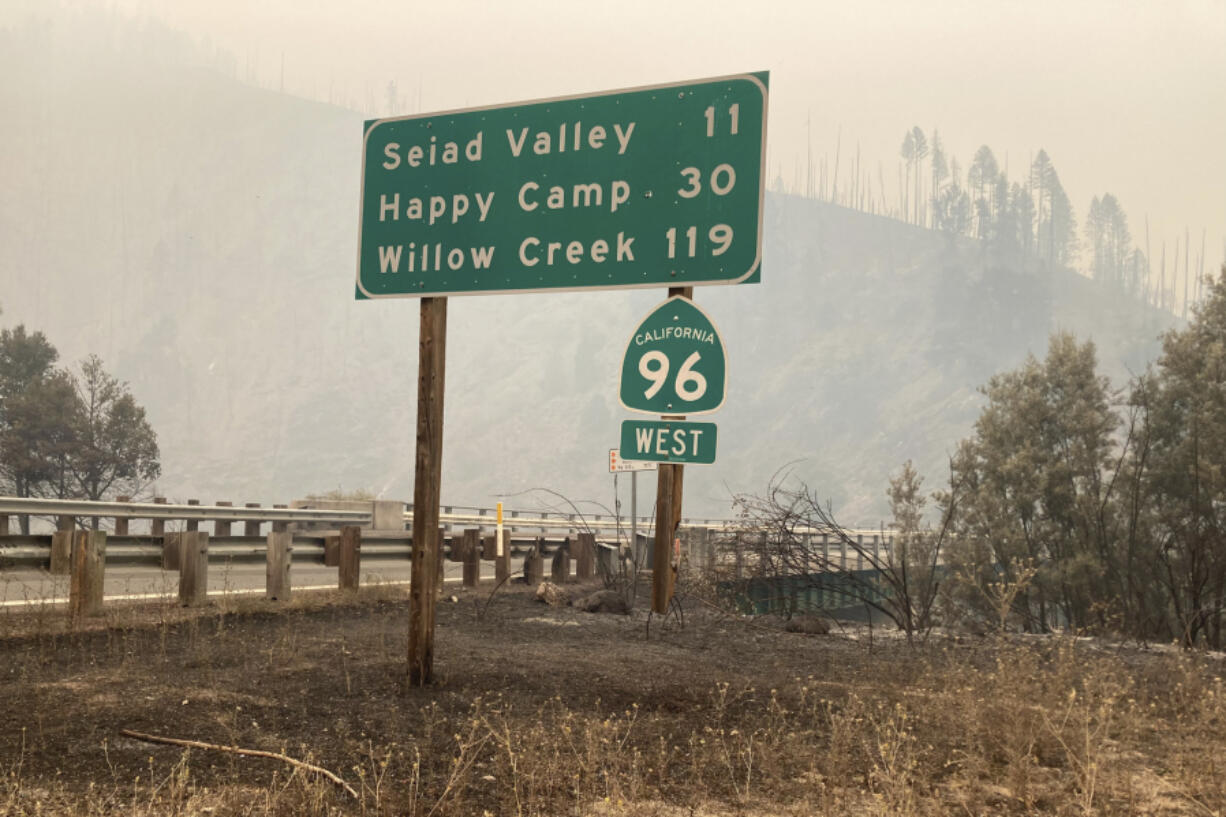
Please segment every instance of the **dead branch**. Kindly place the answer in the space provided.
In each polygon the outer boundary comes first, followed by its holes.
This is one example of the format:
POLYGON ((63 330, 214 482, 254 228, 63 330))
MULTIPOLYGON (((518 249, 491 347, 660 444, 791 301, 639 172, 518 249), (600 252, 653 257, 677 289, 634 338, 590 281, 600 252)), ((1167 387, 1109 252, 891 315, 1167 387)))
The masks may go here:
POLYGON ((336 774, 324 768, 288 756, 280 753, 215 744, 200 741, 152 735, 121 728, 120 735, 145 742, 219 751, 245 756, 266 758, 280 761, 301 769, 321 775, 343 789, 356 800, 360 799, 358 793, 336 774))

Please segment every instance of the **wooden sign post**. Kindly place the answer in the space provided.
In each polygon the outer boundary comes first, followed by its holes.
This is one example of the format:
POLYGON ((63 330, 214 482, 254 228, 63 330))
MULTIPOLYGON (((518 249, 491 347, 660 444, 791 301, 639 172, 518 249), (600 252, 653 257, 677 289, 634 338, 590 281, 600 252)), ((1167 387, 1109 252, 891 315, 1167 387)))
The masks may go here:
MULTIPOLYGON (((453 295, 674 286, 688 294, 694 285, 753 283, 760 279, 768 73, 762 72, 441 113, 381 118, 363 123, 356 299, 421 298, 409 659, 409 679, 416 686, 431 682, 436 591, 440 548, 438 528, 442 451, 447 296, 453 295), (559 207, 552 202, 573 192, 573 206, 559 207)), ((674 465, 669 485, 662 560, 667 564, 672 532, 680 512, 681 468, 674 465)), ((687 388, 699 377, 686 368, 687 388)))
POLYGON ((672 557, 674 553, 674 542, 682 514, 682 502, 684 466, 660 463, 657 487, 657 506, 656 529, 653 557, 653 613, 666 614, 674 592, 675 575, 673 570, 672 557))
MULTIPOLYGON (((658 467, 656 504, 657 510, 653 556, 653 579, 652 608, 654 613, 666 614, 673 595, 674 581, 671 562, 674 536, 681 518, 684 466, 676 464, 660 463, 658 467)), ((693 300, 693 287, 673 287, 668 290, 669 297, 680 296, 693 300)))
POLYGON ((680 555, 674 539, 682 514, 684 463, 709 464, 715 461, 716 425, 686 421, 686 415, 705 414, 719 410, 726 398, 727 354, 713 321, 693 303, 693 287, 670 287, 668 299, 650 312, 631 333, 622 364, 619 390, 620 405, 631 411, 662 415, 660 421, 627 420, 621 423, 619 459, 658 463, 656 535, 652 569, 653 579, 652 610, 658 614, 668 611, 680 555))
POLYGON ((434 646, 435 600, 439 561, 439 516, 443 434, 447 298, 421 298, 420 310, 418 389, 410 599, 411 608, 408 652, 409 680, 412 685, 423 686, 431 683, 434 646))

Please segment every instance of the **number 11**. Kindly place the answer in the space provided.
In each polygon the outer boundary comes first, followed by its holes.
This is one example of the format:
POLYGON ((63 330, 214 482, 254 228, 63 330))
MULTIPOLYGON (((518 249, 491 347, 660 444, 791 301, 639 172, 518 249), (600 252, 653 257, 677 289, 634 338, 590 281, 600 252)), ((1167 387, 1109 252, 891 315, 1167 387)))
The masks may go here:
MULTIPOLYGON (((707 122, 707 129, 706 133, 707 137, 714 137, 716 111, 715 106, 708 106, 704 112, 707 122)), ((730 134, 735 136, 738 132, 739 103, 735 103, 729 107, 729 114, 731 121, 730 134)))

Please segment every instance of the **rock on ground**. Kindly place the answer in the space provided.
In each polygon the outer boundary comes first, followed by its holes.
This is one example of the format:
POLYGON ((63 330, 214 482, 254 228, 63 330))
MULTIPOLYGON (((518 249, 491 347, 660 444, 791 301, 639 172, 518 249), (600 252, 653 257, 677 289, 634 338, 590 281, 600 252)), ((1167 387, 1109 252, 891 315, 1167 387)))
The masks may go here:
POLYGON ((629 606, 625 598, 614 590, 604 589, 578 599, 573 602, 574 606, 586 612, 595 613, 606 613, 629 614, 629 606))
POLYGON ((555 607, 571 605, 571 600, 568 592, 558 585, 548 581, 542 581, 538 586, 536 590, 536 596, 537 600, 555 607))
POLYGON ((787 621, 784 627, 786 632, 820 635, 827 635, 831 629, 828 619, 810 615, 802 615, 791 618, 787 621))

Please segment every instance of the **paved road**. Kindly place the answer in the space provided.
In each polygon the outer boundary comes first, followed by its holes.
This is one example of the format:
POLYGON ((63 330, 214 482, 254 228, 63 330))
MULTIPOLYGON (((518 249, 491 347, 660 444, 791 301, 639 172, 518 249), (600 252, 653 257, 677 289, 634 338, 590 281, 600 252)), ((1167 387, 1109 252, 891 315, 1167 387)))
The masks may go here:
MULTIPOLYGON (((53 576, 43 569, 7 569, 0 572, 0 607, 17 607, 51 603, 67 602, 68 576, 53 576)), ((178 595, 178 572, 152 567, 123 565, 108 567, 105 574, 104 595, 109 600, 152 598, 178 595)), ((263 563, 232 563, 225 565, 211 564, 209 571, 209 595, 262 593, 265 587, 266 569, 263 563)), ((389 559, 364 562, 361 567, 361 584, 366 585, 381 583, 409 583, 412 565, 407 561, 389 559)), ((295 588, 336 588, 338 579, 337 568, 314 563, 296 563, 291 568, 291 581, 295 588)), ((445 562, 445 582, 460 583, 462 569, 461 563, 445 562)), ((494 571, 492 563, 482 563, 482 580, 492 582, 494 571)), ((518 570, 520 560, 515 558, 513 568, 518 570)))

